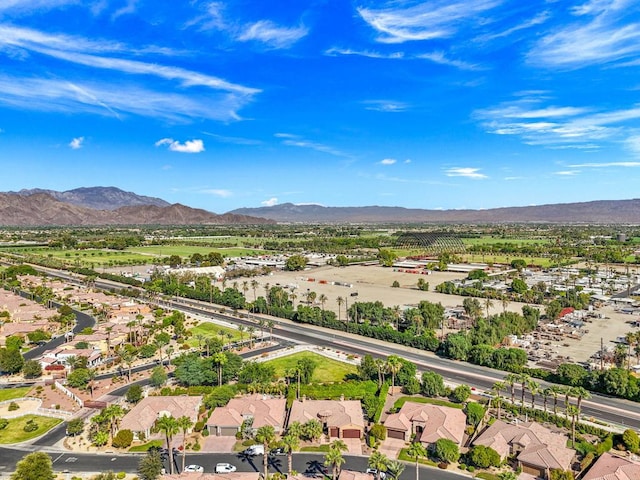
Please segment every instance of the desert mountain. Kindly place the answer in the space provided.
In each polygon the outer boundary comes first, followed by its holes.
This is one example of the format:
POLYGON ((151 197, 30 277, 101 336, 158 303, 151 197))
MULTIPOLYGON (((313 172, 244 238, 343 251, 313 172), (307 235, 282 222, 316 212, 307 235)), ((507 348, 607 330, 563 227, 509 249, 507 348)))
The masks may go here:
POLYGON ((257 216, 274 220, 278 222, 305 223, 419 223, 423 222, 442 223, 518 223, 607 224, 640 224, 640 198, 631 200, 606 200, 577 203, 551 204, 536 206, 497 208, 482 210, 433 210, 375 206, 355 207, 327 207, 319 205, 296 205, 288 203, 267 207, 237 209, 228 213, 257 216))
POLYGON ((111 210, 101 210, 79 206, 61 201, 46 193, 37 193, 29 195, 10 193, 0 193, 0 226, 26 226, 105 225, 168 225, 223 224, 256 224, 275 223, 270 220, 235 214, 228 214, 219 215, 200 209, 196 209, 178 204, 163 206, 152 205, 126 206, 111 210))
POLYGON ((154 205, 160 207, 166 207, 171 204, 159 198, 138 195, 132 192, 127 192, 115 187, 84 187, 62 192, 44 189, 24 189, 17 192, 9 192, 24 196, 29 196, 38 193, 42 193, 47 194, 58 200, 72 205, 100 210, 113 210, 127 206, 154 205))

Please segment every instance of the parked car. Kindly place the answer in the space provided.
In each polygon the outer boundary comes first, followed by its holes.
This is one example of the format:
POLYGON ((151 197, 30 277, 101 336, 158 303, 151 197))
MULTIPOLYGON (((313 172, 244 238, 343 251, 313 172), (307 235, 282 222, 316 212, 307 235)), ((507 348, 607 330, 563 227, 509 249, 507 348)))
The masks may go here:
POLYGON ((270 455, 275 456, 283 456, 287 455, 287 452, 284 447, 276 447, 278 448, 271 449, 269 453, 270 455))
MULTIPOLYGON (((374 476, 377 476, 378 472, 378 470, 373 468, 367 468, 366 471, 367 474, 370 474, 374 476)), ((386 478, 386 474, 384 471, 380 471, 380 478, 381 480, 385 480, 386 478)))
POLYGON ((229 473, 237 471, 235 466, 228 463, 217 463, 215 469, 215 473, 220 473, 218 474, 225 473, 229 473))
POLYGON ((264 445, 262 444, 258 444, 250 446, 242 452, 244 453, 243 454, 250 456, 260 455, 264 455, 264 445))
POLYGON ((203 473, 204 471, 204 467, 199 465, 193 464, 192 464, 185 467, 184 472, 199 473, 203 473))

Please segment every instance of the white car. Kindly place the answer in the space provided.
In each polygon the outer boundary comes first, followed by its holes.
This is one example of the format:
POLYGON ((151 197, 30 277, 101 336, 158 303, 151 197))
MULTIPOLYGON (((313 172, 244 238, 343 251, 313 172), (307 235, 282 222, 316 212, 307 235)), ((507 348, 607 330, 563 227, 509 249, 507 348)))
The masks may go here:
POLYGON ((217 463, 215 469, 215 473, 229 473, 237 471, 235 466, 228 463, 217 463))
MULTIPOLYGON (((377 477, 378 471, 377 469, 371 468, 367 468, 366 473, 369 474, 374 475, 372 476, 377 477)), ((385 480, 386 478, 386 474, 384 471, 380 471, 380 477, 378 477, 382 480, 385 480)))
POLYGON ((204 471, 204 467, 199 465, 193 464, 185 467, 184 472, 186 473, 190 472, 191 473, 203 473, 204 471))

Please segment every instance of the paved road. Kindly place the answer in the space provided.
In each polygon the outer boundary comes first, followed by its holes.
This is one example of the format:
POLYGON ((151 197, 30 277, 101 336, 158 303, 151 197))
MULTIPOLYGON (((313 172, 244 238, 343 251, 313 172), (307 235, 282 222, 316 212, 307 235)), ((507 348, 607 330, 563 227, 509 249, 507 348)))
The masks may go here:
MULTIPOLYGON (((273 335, 299 343, 307 343, 322 346, 360 355, 369 354, 375 357, 385 358, 391 355, 398 355, 416 364, 420 370, 430 370, 442 375, 445 379, 458 384, 464 383, 474 387, 480 391, 490 390, 494 383, 501 381, 509 373, 497 370, 439 357, 432 353, 334 330, 302 324, 298 324, 284 319, 272 318, 276 326, 273 335)), ((625 400, 594 393, 592 399, 582 401, 583 417, 599 419, 613 424, 640 429, 640 404, 625 400)), ((218 313, 218 309, 204 308, 195 302, 182 300, 170 302, 170 306, 194 314, 201 314, 219 321, 255 326, 255 322, 248 319, 242 319, 218 313)), ((539 381, 542 388, 553 385, 549 382, 539 381)), ((516 398, 520 399, 520 388, 516 387, 516 398)), ((530 405, 530 396, 527 392, 525 402, 530 405)), ((537 405, 542 403, 541 396, 537 395, 537 405)))
MULTIPOLYGON (((59 471, 72 473, 79 472, 105 472, 110 470, 115 472, 124 471, 130 473, 135 473, 142 454, 85 454, 48 452, 53 461, 54 471, 59 471)), ((216 463, 230 463, 237 467, 237 471, 250 472, 262 472, 262 456, 248 457, 242 455, 205 453, 207 454, 186 454, 186 464, 197 464, 203 466, 206 472, 210 473, 214 472, 216 463)), ((324 455, 299 453, 294 455, 293 465, 294 471, 320 473, 323 467, 324 455)), ((18 449, 0 448, 0 474, 11 472, 15 469, 15 465, 27 452, 18 449)), ((459 480, 470 478, 451 471, 445 471, 434 468, 421 467, 421 478, 432 480, 459 480)), ((367 457, 346 455, 346 463, 343 468, 358 471, 365 471, 367 467, 367 457)), ((286 473, 288 467, 286 455, 269 459, 269 469, 270 473, 281 472, 286 473)), ((399 480, 412 480, 415 476, 415 466, 408 463, 406 468, 399 480)), ((181 454, 177 454, 174 462, 181 466, 181 454)), ((33 447, 31 451, 37 450, 33 447)))

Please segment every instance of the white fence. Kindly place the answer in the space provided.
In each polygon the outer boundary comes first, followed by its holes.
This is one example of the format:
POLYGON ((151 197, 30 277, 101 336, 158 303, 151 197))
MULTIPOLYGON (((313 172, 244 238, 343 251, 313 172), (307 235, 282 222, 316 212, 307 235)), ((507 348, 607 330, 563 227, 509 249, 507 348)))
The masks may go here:
POLYGON ((80 407, 84 407, 84 403, 82 399, 77 396, 77 395, 70 391, 65 387, 57 381, 55 381, 54 384, 58 390, 59 390, 66 395, 76 402, 80 407))
POLYGON ((2 418, 9 419, 17 418, 29 414, 34 414, 47 417, 54 418, 67 419, 73 416, 73 412, 69 412, 64 410, 42 408, 42 399, 34 397, 20 397, 22 398, 17 398, 0 402, 0 407, 13 403, 16 403, 20 408, 13 411, 9 411, 6 413, 2 414, 2 418), (38 406, 34 410, 33 408, 23 409, 19 404, 26 401, 31 401, 36 402, 38 406))

